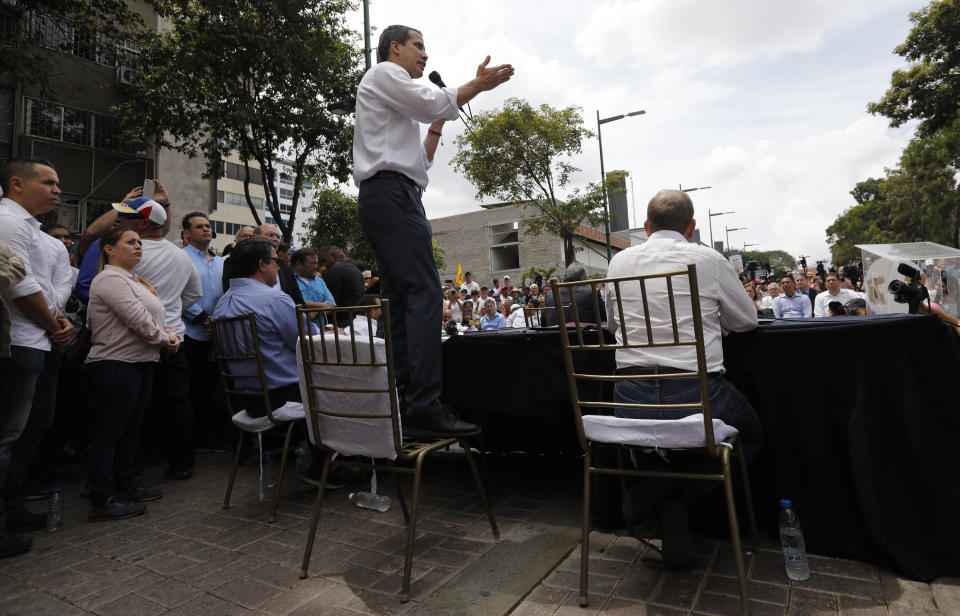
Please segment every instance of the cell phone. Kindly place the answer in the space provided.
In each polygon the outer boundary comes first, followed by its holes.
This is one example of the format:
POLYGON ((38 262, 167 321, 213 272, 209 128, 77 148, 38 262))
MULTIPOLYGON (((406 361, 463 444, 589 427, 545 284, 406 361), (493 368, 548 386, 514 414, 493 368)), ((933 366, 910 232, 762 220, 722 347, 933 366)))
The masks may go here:
POLYGON ((153 198, 155 191, 155 183, 153 179, 145 179, 142 189, 142 197, 149 199, 153 198))

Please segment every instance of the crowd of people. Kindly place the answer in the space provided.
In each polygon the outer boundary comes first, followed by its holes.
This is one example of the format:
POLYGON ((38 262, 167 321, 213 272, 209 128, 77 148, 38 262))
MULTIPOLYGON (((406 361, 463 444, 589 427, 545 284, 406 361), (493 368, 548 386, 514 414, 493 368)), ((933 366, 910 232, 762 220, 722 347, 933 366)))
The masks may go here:
MULTIPOLYGON (((159 179, 149 199, 136 187, 89 225, 77 243, 63 225, 40 225, 36 217, 54 209, 60 200, 59 178, 52 164, 42 159, 13 159, 0 170, 0 295, 0 556, 12 556, 30 549, 30 539, 19 534, 44 527, 47 516, 30 510, 25 501, 46 497, 60 462, 87 460, 85 495, 90 499, 89 520, 116 520, 143 514, 148 502, 162 497, 162 491, 139 484, 137 470, 144 460, 166 460, 166 475, 173 480, 191 479, 198 451, 226 453, 233 448, 233 431, 213 351, 210 320, 256 311, 272 408, 300 397, 295 355, 296 305, 319 308, 378 304, 378 278, 349 260, 339 246, 328 246, 320 255, 308 248, 285 252, 277 226, 241 227, 225 257, 211 249, 213 231, 207 213, 192 211, 179 220, 182 242, 168 242, 170 196, 159 179)), ((323 323, 317 314, 315 324, 349 328, 350 322, 323 323)))
POLYGON ((857 289, 857 285, 843 274, 842 266, 839 272, 826 272, 822 279, 815 278, 812 283, 808 273, 800 270, 794 273, 786 273, 779 277, 771 276, 764 279, 749 280, 749 276, 743 276, 744 288, 760 316, 781 319, 823 317, 832 316, 861 316, 869 313, 865 294, 857 289))

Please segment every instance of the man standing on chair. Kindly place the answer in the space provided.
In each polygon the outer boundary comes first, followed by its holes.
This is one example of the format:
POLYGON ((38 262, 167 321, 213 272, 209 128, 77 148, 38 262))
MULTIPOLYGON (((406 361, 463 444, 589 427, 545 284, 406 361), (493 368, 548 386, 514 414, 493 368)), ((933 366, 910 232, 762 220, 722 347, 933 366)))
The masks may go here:
MULTIPOLYGON (((757 414, 746 398, 724 379, 722 336, 727 331, 740 332, 752 330, 758 326, 756 309, 743 288, 732 265, 715 250, 691 242, 696 227, 693 204, 688 194, 678 190, 662 190, 650 200, 644 227, 649 237, 648 241, 620 252, 609 263, 608 277, 613 278, 687 269, 688 264, 696 264, 712 416, 738 429, 747 459, 758 452, 763 430, 757 414)), ((661 514, 664 559, 668 565, 680 568, 691 566, 697 558, 686 522, 686 510, 682 498, 667 485, 648 482, 628 491, 623 510, 630 524, 636 524, 653 513, 649 507, 662 500, 661 514)), ((692 346, 617 349, 617 374, 698 371, 696 347, 692 346)), ((684 379, 642 379, 617 381, 613 401, 646 404, 700 402, 700 389, 696 378, 684 379)), ((624 323, 620 323, 617 308, 616 285, 608 284, 606 288, 608 327, 621 343, 624 328, 630 340, 646 340, 644 305, 639 284, 628 284, 621 287, 624 323)), ((673 339, 669 304, 665 292, 665 282, 658 281, 647 284, 654 341, 668 341, 673 339)), ((683 339, 695 338, 687 277, 675 277, 673 283, 679 335, 683 339)), ((618 409, 618 416, 652 419, 677 419, 694 413, 696 409, 618 409)))
POLYGON ((377 48, 378 64, 366 72, 358 88, 354 145, 354 179, 359 189, 359 219, 366 236, 374 247, 381 274, 382 296, 390 301, 391 328, 397 384, 406 434, 414 438, 473 435, 479 432, 478 426, 459 420, 451 408, 441 405, 442 374, 439 324, 441 320, 440 283, 433 255, 430 227, 420 199, 445 120, 458 119, 458 109, 483 91, 491 90, 508 80, 515 72, 511 65, 489 66, 489 55, 478 67, 475 78, 458 88, 437 89, 413 82, 423 75, 428 57, 420 31, 396 24, 383 31, 377 48), (426 138, 421 142, 420 123, 430 124, 426 138))

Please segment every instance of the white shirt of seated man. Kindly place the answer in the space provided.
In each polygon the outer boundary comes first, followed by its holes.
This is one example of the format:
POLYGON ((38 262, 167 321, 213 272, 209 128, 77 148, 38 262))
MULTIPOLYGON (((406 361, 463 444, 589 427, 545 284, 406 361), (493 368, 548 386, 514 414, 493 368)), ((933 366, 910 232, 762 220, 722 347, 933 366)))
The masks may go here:
MULTIPOLYGON (((756 328, 758 324, 756 307, 744 291, 733 265, 714 249, 691 242, 696 227, 692 203, 686 193, 674 190, 663 190, 653 197, 648 207, 648 220, 643 224, 649 238, 644 244, 631 247, 615 255, 609 264, 608 277, 614 278, 687 269, 688 264, 696 264, 707 370, 712 373, 724 373, 722 337, 727 331, 742 332, 756 328), (672 221, 674 228, 683 228, 683 232, 658 227, 656 221, 672 221)), ((606 284, 606 303, 608 326, 620 344, 625 329, 630 342, 642 343, 647 341, 642 295, 639 282, 631 282, 620 285, 625 327, 620 327, 616 285, 606 284)), ((697 370, 696 347, 692 346, 617 350, 617 366, 671 367, 692 371, 697 370)), ((653 339, 659 343, 673 340, 669 302, 667 298, 665 279, 654 279, 646 283, 653 339)), ((672 278, 680 339, 694 338, 694 327, 690 303, 690 289, 686 275, 672 278)))

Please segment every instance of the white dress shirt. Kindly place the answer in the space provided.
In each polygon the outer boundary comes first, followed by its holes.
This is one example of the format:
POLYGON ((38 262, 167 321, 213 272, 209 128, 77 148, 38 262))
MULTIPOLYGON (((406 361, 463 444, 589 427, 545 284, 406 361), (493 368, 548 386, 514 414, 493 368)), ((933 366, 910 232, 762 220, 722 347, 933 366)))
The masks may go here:
POLYGON ((830 316, 829 307, 829 302, 838 301, 845 305, 849 301, 853 299, 862 298, 862 295, 852 290, 841 288, 836 296, 830 295, 829 291, 824 290, 816 295, 814 309, 814 317, 826 317, 830 316))
POLYGON ((72 273, 66 248, 61 241, 41 231, 39 221, 17 203, 7 197, 0 200, 0 236, 24 263, 26 275, 20 282, 5 289, 1 295, 10 313, 11 323, 11 344, 46 351, 51 349, 50 340, 45 329, 21 312, 14 302, 17 298, 42 292, 52 315, 56 315, 70 297, 72 273))
MULTIPOLYGON (((732 264, 711 248, 688 242, 680 233, 673 231, 657 231, 643 244, 629 248, 615 255, 609 264, 608 277, 613 278, 686 269, 688 264, 696 264, 707 367, 708 372, 724 372, 722 338, 723 330, 741 332, 756 328, 758 324, 756 308, 745 292, 732 264)), ((692 346, 617 350, 617 367, 638 366, 661 366, 693 371, 697 369, 696 348, 692 346)), ((664 278, 646 282, 652 334, 655 342, 666 342, 673 340, 670 313, 664 278)), ((621 286, 621 298, 628 337, 631 343, 647 343, 640 284, 633 282, 621 286)), ((687 277, 673 277, 673 286, 680 339, 692 339, 694 335, 693 317, 690 308, 690 292, 687 277)), ((607 327, 615 333, 618 343, 622 343, 623 328, 619 327, 619 316, 615 285, 606 284, 607 327)))
POLYGON ((149 282, 156 290, 165 308, 165 323, 173 327, 177 336, 183 339, 185 328, 182 318, 182 312, 199 300, 202 296, 202 285, 200 277, 190 258, 183 250, 166 240, 142 239, 143 252, 141 262, 134 268, 135 272, 149 282))
POLYGON ((428 124, 440 119, 455 120, 459 117, 457 104, 458 88, 437 88, 433 86, 414 83, 407 70, 395 62, 385 61, 374 66, 366 72, 358 87, 353 148, 355 185, 359 184, 379 171, 388 170, 403 173, 421 187, 426 187, 428 182, 427 171, 431 165, 421 139, 420 123, 428 124))

